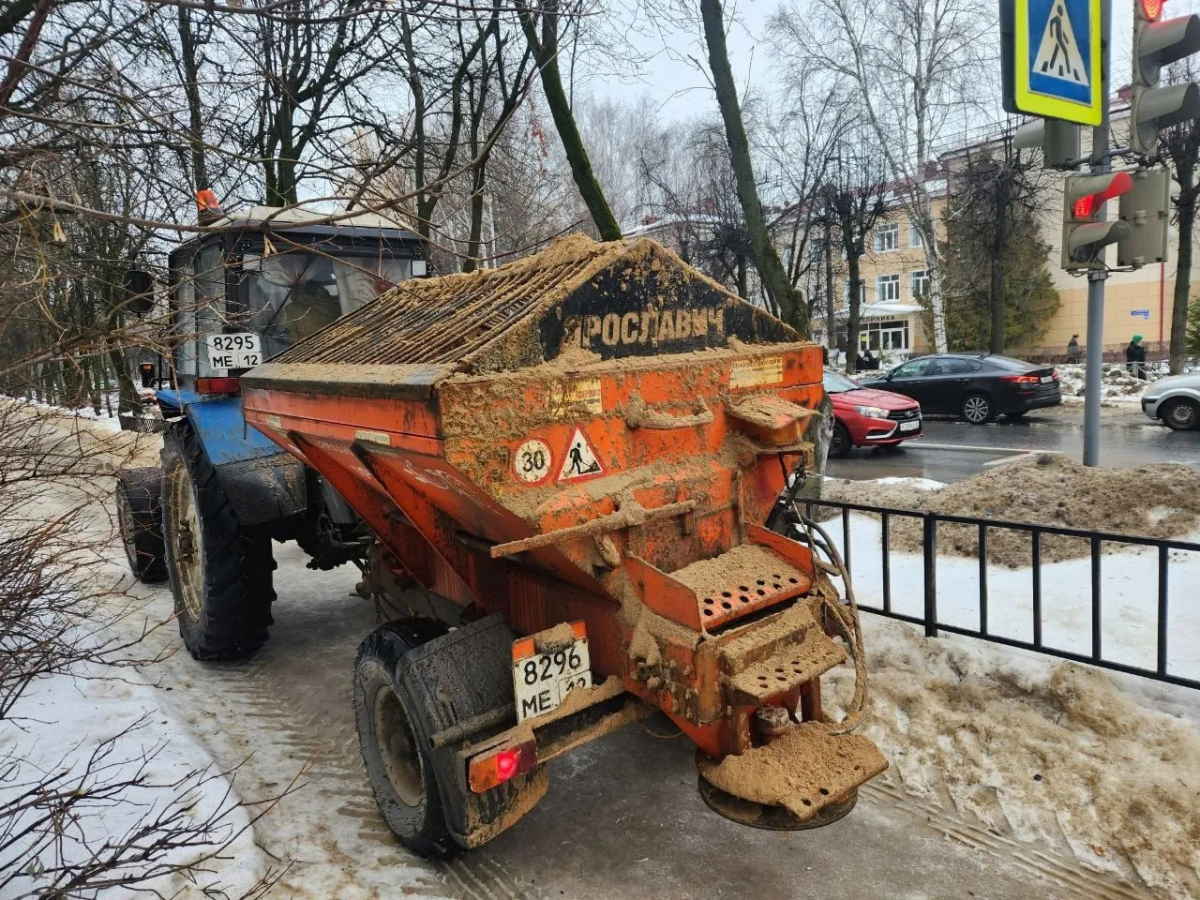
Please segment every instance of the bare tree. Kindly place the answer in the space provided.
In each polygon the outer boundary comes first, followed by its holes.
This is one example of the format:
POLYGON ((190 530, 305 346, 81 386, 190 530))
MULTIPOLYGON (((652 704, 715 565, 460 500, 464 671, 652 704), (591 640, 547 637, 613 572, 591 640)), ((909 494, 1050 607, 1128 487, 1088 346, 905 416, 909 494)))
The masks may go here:
POLYGON ((610 207, 603 190, 592 168, 588 153, 580 134, 562 76, 560 65, 560 48, 566 29, 578 26, 579 14, 583 11, 581 2, 565 6, 557 0, 513 0, 519 11, 521 24, 539 70, 545 98, 559 136, 576 185, 602 240, 618 240, 622 237, 620 226, 610 207))
POLYGON ((738 195, 746 225, 746 229, 763 286, 785 321, 803 333, 808 331, 808 310, 789 278, 774 245, 755 181, 753 161, 731 68, 726 41, 724 12, 720 0, 700 0, 700 10, 715 94, 724 124, 738 195))
POLYGON ((466 79, 469 118, 467 148, 471 159, 470 220, 464 271, 474 270, 479 258, 482 236, 485 192, 488 178, 488 168, 494 145, 518 106, 527 95, 530 84, 529 68, 532 52, 520 32, 501 21, 499 8, 494 7, 489 18, 475 25, 487 36, 480 50, 478 71, 469 70, 466 79))
POLYGON ((896 195, 924 242, 932 312, 934 349, 946 350, 946 332, 942 293, 942 264, 929 184, 943 176, 933 163, 939 143, 951 128, 962 130, 980 92, 987 61, 981 54, 996 42, 987 40, 987 33, 996 26, 992 9, 980 0, 817 0, 804 6, 794 3, 775 16, 772 26, 780 44, 793 57, 811 60, 855 88, 855 100, 884 154, 896 195))
POLYGON ((854 131, 847 131, 843 147, 830 167, 820 195, 820 202, 830 222, 836 229, 846 269, 847 340, 846 372, 853 375, 857 366, 862 294, 861 261, 868 251, 867 241, 876 225, 887 213, 888 179, 886 162, 881 151, 872 147, 870 141, 856 142, 854 131))

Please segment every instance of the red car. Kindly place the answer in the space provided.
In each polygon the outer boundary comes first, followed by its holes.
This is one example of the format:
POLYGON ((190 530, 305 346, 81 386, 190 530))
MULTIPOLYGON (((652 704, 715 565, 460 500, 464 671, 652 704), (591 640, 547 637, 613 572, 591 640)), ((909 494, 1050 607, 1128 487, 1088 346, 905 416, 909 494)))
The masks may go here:
POLYGON ((827 369, 823 378, 824 387, 832 403, 836 421, 829 453, 830 457, 842 457, 848 454, 852 447, 877 446, 894 447, 903 441, 920 435, 922 431, 921 406, 912 399, 897 393, 871 388, 863 388, 845 376, 827 369))

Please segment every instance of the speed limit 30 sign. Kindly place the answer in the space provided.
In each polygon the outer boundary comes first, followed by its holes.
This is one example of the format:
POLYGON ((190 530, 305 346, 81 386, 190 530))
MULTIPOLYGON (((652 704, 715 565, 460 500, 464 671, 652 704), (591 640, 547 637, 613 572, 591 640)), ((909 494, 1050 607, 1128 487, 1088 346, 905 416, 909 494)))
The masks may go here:
POLYGON ((539 439, 530 439, 522 443, 515 453, 513 459, 513 465, 514 473, 520 481, 529 484, 535 484, 542 481, 550 474, 553 460, 550 448, 546 442, 539 439))

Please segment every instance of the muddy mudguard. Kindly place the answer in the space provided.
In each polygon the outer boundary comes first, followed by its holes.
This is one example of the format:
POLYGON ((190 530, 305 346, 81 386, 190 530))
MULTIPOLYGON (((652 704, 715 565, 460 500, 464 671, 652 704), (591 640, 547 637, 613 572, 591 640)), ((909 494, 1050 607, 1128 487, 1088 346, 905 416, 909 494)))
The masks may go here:
MULTIPOLYGON (((413 650, 401 659, 397 677, 409 694, 418 700, 420 727, 428 740, 452 727, 500 709, 511 710, 512 716, 484 733, 471 735, 474 742, 515 725, 515 711, 510 648, 515 636, 502 616, 494 615, 456 629, 413 650)), ((431 750, 447 825, 458 845, 469 848, 481 845, 512 825, 544 795, 549 782, 543 766, 483 793, 473 793, 468 784, 466 759, 461 739, 431 750)))
POLYGON ((240 525, 244 527, 264 525, 282 521, 307 509, 307 499, 303 464, 245 421, 240 398, 203 395, 184 390, 158 391, 157 399, 165 417, 185 417, 202 448, 240 525))

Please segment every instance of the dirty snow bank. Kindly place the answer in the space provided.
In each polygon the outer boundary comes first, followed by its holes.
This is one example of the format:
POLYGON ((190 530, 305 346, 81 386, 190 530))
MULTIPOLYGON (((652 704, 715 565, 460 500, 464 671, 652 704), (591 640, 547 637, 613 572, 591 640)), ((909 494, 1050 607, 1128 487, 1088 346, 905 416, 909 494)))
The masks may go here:
MULTIPOLYGON (((1020 459, 940 489, 889 479, 874 481, 831 481, 824 484, 824 496, 829 499, 939 513, 1162 538, 1179 537, 1200 527, 1200 473, 1186 466, 1169 464, 1150 465, 1132 469, 1088 468, 1061 455, 1041 454, 1020 459)), ((1013 568, 1030 564, 1031 542, 1027 533, 995 528, 988 533, 988 559, 1013 568)), ((977 558, 978 538, 975 526, 943 524, 938 529, 940 553, 977 558)), ((1085 539, 1047 535, 1041 541, 1042 560, 1053 561, 1089 556, 1091 544, 1085 539)), ((895 550, 919 551, 923 540, 918 519, 892 519, 890 546, 895 550)), ((1120 545, 1104 544, 1106 553, 1118 549, 1120 545)))
MULTIPOLYGON (((1139 405, 1141 395, 1149 382, 1137 378, 1129 372, 1124 364, 1104 364, 1101 394, 1101 406, 1139 405)), ((1063 365, 1058 368, 1062 396, 1064 404, 1082 404, 1085 394, 1085 365, 1063 365)))
MULTIPOLYGON (((877 743, 893 765, 883 778, 919 794, 976 814, 992 831, 1032 842, 1068 847, 1087 865, 1138 876, 1163 897, 1188 898, 1200 893, 1200 692, 1162 688, 1157 693, 1171 693, 1167 708, 1188 710, 1190 719, 1148 707, 1148 695, 1125 691, 1099 670, 953 637, 926 639, 917 628, 866 614, 864 626, 871 681, 870 711, 861 732, 877 743)), ((845 703, 853 689, 853 672, 841 666, 832 673, 829 708, 845 703)))
MULTIPOLYGON (((139 850, 148 848, 169 834, 178 842, 183 828, 193 835, 149 864, 138 860, 136 850, 110 877, 158 875, 134 888, 107 888, 98 893, 108 898, 142 896, 147 889, 172 897, 242 896, 267 874, 269 861, 255 845, 249 815, 232 790, 231 780, 215 769, 211 759, 186 728, 159 708, 156 688, 141 680, 133 669, 110 670, 88 667, 72 675, 61 674, 38 678, 0 727, 0 768, 6 774, 0 786, 0 804, 8 805, 38 782, 54 779, 56 789, 86 794, 61 823, 57 843, 39 827, 37 844, 25 837, 6 847, 8 860, 36 849, 37 861, 0 891, 3 898, 38 894, 46 889, 57 865, 83 863, 94 855, 105 857, 131 841, 139 850), (199 863, 194 882, 165 871, 171 867, 199 863), (220 848, 219 858, 207 859, 220 848)), ((32 822, 36 813, 29 810, 2 825, 10 837, 32 822)))

